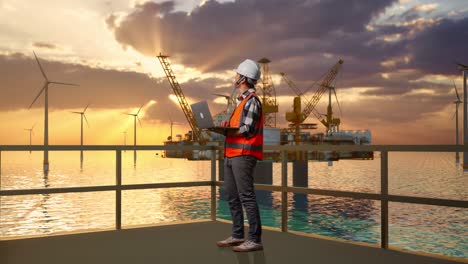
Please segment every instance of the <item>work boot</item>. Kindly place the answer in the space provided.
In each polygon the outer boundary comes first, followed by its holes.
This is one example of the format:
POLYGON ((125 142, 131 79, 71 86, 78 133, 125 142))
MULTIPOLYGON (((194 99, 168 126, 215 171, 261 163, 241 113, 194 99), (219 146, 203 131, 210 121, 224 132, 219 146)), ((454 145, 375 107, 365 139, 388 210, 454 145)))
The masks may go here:
POLYGON ((253 241, 249 240, 246 241, 238 246, 233 247, 233 251, 240 252, 248 252, 252 251, 263 250, 263 247, 261 243, 257 243, 253 241))
POLYGON ((231 236, 226 239, 221 241, 219 241, 217 242, 217 246, 220 247, 225 247, 236 246, 241 244, 246 240, 238 238, 235 238, 231 236))

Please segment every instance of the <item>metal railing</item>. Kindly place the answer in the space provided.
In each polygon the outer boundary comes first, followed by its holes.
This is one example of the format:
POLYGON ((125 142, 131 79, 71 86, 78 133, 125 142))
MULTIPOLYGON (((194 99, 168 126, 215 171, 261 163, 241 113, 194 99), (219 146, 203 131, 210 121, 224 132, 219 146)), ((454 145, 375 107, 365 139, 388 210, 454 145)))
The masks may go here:
MULTIPOLYGON (((421 204, 464 208, 468 208, 468 201, 396 195, 388 194, 388 152, 468 152, 468 146, 458 145, 392 145, 354 146, 332 145, 303 145, 299 146, 283 145, 281 146, 265 146, 264 150, 281 152, 281 185, 254 184, 257 190, 263 190, 281 192, 281 232, 288 232, 288 224, 287 193, 294 193, 308 194, 376 200, 381 202, 381 248, 388 248, 389 244, 388 233, 388 202, 395 202, 421 204), (330 190, 288 186, 288 176, 287 163, 288 152, 303 151, 323 151, 323 150, 346 151, 374 151, 381 152, 381 193, 368 193, 349 191, 330 190)), ((216 220, 216 186, 223 186, 225 182, 216 180, 216 152, 221 150, 216 146, 106 146, 102 145, 96 146, 88 146, 58 145, 46 147, 48 151, 116 151, 116 185, 77 187, 54 188, 38 189, 4 190, 0 189, 0 197, 5 196, 81 192, 116 191, 116 202, 115 209, 116 215, 115 226, 117 230, 122 228, 121 196, 122 190, 151 189, 185 187, 211 186, 211 195, 210 200, 211 208, 210 217, 212 221, 216 220), (122 150, 190 150, 211 150, 211 181, 206 181, 139 184, 122 185, 122 150)), ((0 169, 1 167, 1 151, 41 151, 45 150, 44 146, 28 146, 11 145, 7 146, 0 146, 0 169)))

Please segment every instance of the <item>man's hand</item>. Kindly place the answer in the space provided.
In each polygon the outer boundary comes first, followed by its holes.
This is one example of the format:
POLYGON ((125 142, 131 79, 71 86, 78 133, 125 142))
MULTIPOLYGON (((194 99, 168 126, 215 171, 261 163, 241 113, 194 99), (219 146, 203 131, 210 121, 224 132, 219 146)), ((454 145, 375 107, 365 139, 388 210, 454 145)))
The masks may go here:
POLYGON ((225 136, 230 135, 238 135, 238 133, 239 129, 224 129, 219 127, 215 127, 213 128, 208 128, 209 131, 213 131, 213 132, 221 134, 225 136))

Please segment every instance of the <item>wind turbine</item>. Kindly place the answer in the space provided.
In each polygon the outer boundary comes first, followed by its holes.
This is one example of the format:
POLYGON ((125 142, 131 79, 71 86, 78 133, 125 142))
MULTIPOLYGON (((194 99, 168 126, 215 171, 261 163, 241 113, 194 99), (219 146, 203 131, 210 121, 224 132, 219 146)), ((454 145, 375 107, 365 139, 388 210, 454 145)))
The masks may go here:
MULTIPOLYGON (((459 121, 458 114, 458 110, 459 106, 462 102, 459 96, 455 82, 454 83, 453 81, 455 93, 456 91, 457 100, 453 102, 456 106, 456 110, 452 119, 455 117, 456 119, 456 145, 459 145, 459 136, 458 119, 459 121)), ((459 164, 459 153, 457 150, 456 155, 456 163, 459 164)))
POLYGON ((42 75, 43 76, 45 80, 41 90, 39 92, 29 107, 29 110, 42 93, 43 92, 44 92, 45 104, 44 108, 45 106, 44 112, 45 110, 44 121, 44 154, 43 169, 46 174, 49 170, 48 147, 48 92, 49 84, 54 84, 74 86, 78 86, 80 85, 70 83, 58 82, 54 81, 50 81, 46 75, 39 61, 39 60, 34 51, 33 52, 36 60, 42 75))
MULTIPOLYGON (((29 131, 29 140, 30 138, 29 143, 30 148, 32 144, 32 135, 33 133, 34 135, 33 130, 36 124, 35 124, 29 129, 25 129, 23 130, 29 131)), ((30 152, 31 154, 31 149, 30 152)))
MULTIPOLYGON (((89 124, 85 114, 86 111, 89 106, 89 102, 88 104, 83 111, 84 112, 73 112, 73 111, 70 113, 79 114, 81 115, 81 138, 80 145, 82 148, 83 144, 83 119, 85 120, 88 127, 89 127, 89 124)), ((80 153, 80 161, 82 165, 83 159, 83 150, 81 150, 80 153)))
POLYGON ((134 148, 135 146, 134 153, 134 167, 136 164, 136 156, 137 158, 136 151, 136 124, 137 118, 141 128, 141 122, 138 116, 143 106, 143 104, 139 109, 136 114, 125 113, 127 114, 125 115, 129 115, 134 117, 134 148))

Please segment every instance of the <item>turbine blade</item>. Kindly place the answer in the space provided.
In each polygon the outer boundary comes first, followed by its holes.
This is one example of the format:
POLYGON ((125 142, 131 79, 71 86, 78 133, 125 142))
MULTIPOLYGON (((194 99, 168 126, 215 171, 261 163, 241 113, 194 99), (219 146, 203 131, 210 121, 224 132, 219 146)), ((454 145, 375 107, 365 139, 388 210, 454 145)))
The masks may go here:
POLYGON ((340 113, 341 116, 342 114, 342 112, 341 107, 338 100, 336 93, 335 88, 333 88, 333 91, 338 105, 340 113))
POLYGON ((79 85, 71 83, 58 82, 52 81, 49 83, 62 85, 75 86, 79 86, 79 85))
POLYGON ((142 127, 141 122, 138 116, 137 115, 138 122, 139 120, 140 127, 142 127))
POLYGON ((85 113, 90 104, 89 102, 88 104, 85 108, 83 112, 84 113, 85 113))
POLYGON ((453 83, 456 94, 458 100, 460 101, 460 99, 457 89, 456 85, 454 80, 453 79, 453 83))
POLYGON ((33 130, 37 123, 35 123, 31 128, 31 130, 33 130))
POLYGON ((35 102, 42 93, 48 84, 47 82, 46 82, 43 87, 37 95, 29 107, 29 110, 35 102))
POLYGON ((468 66, 465 65, 458 62, 455 62, 459 67, 464 68, 468 68, 468 66))
POLYGON ((139 109, 136 115, 138 115, 144 105, 142 105, 139 109))
POLYGON ((48 81, 48 79, 39 61, 37 56, 36 55, 34 51, 33 50, 34 55, 39 67, 42 74, 44 78, 48 81))
POLYGON ((70 111, 71 113, 80 114, 82 113, 80 112, 70 111))
POLYGON ((87 119, 85 114, 83 112, 83 115, 89 129, 89 123, 87 119))
MULTIPOLYGON (((451 120, 453 120, 456 114, 456 112, 455 112, 452 117, 451 120)), ((457 106, 458 108, 458 105, 457 106)))

